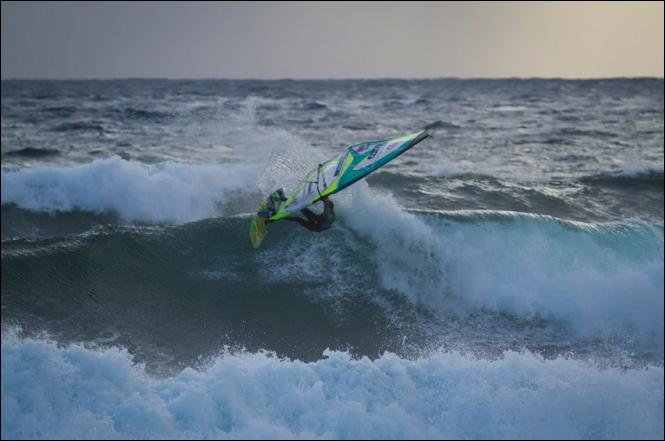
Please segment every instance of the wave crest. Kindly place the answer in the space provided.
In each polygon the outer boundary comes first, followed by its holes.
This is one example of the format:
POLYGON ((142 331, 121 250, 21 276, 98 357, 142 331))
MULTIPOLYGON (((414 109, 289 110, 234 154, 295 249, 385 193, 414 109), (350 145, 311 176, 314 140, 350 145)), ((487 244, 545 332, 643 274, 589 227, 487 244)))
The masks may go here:
POLYGON ((370 240, 375 248, 374 259, 384 287, 398 291, 412 301, 439 311, 484 309, 529 318, 540 317, 560 321, 584 335, 600 335, 611 337, 618 333, 626 333, 663 349, 663 226, 636 220, 623 223, 592 224, 564 221, 552 217, 508 212, 476 212, 449 215, 433 212, 426 216, 416 216, 401 210, 390 196, 370 195, 365 185, 356 185, 345 203, 340 205, 340 212, 351 229, 370 240))
POLYGON ((125 221, 164 222, 188 222, 222 214, 222 205, 240 194, 256 193, 256 178, 259 171, 258 166, 245 164, 195 165, 166 162, 150 165, 124 160, 117 156, 71 167, 44 166, 14 171, 2 171, 1 204, 14 204, 20 208, 38 212, 68 212, 76 209, 97 213, 113 212, 125 221))

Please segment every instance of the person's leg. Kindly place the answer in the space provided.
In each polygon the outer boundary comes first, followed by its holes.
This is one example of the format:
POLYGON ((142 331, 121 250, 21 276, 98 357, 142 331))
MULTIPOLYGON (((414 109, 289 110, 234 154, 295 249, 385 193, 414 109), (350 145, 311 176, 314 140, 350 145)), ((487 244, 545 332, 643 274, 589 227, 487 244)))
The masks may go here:
POLYGON ((321 216, 313 212, 309 209, 304 207, 301 211, 306 218, 311 222, 315 222, 319 220, 321 216))
POLYGON ((316 225, 314 221, 309 219, 304 219, 297 216, 293 216, 285 218, 286 220, 293 221, 298 223, 305 228, 312 231, 317 231, 316 229, 316 225))

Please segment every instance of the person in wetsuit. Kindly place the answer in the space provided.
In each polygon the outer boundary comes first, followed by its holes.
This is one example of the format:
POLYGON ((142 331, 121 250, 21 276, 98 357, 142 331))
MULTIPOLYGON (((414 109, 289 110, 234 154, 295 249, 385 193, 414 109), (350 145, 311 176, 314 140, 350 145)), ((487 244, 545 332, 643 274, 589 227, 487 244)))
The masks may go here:
MULTIPOLYGON (((324 205, 324 211, 320 214, 316 214, 306 207, 300 210, 304 217, 300 217, 296 215, 284 218, 286 220, 293 221, 312 231, 319 232, 329 229, 336 219, 333 203, 325 196, 320 198, 324 205)), ((279 201, 284 203, 287 199, 282 189, 279 189, 270 196, 270 203, 267 210, 258 212, 258 216, 265 218, 267 223, 274 222, 268 219, 276 213, 278 205, 274 205, 279 201)))
POLYGON ((299 223, 302 226, 312 231, 319 232, 326 230, 333 224, 336 218, 334 211, 334 203, 326 197, 322 197, 320 200, 324 203, 324 210, 322 214, 317 214, 306 208, 302 208, 301 213, 306 217, 292 216, 284 219, 292 221, 299 223))

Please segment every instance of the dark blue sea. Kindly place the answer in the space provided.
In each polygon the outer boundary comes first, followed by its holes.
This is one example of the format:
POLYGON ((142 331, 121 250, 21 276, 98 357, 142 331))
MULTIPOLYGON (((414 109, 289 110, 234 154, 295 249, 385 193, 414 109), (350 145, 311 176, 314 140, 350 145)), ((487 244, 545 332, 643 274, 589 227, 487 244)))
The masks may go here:
POLYGON ((1 81, 1 160, 2 438, 501 438, 663 438, 664 284, 663 280, 664 98, 662 78, 594 80, 484 79, 299 81, 199 80, 1 81), (329 231, 314 234, 291 222, 276 223, 259 251, 250 247, 249 224, 263 198, 278 187, 292 188, 307 171, 359 141, 389 138, 436 121, 433 136, 355 185, 333 196, 338 220, 329 231))

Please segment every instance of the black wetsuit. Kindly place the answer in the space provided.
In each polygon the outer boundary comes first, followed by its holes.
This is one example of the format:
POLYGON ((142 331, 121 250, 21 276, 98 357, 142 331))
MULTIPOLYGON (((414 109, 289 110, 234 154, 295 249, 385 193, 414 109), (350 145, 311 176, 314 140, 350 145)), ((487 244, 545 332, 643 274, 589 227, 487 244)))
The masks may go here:
POLYGON ((318 232, 326 230, 333 224, 336 218, 334 211, 334 205, 329 199, 323 198, 322 200, 324 204, 324 212, 321 214, 316 214, 307 208, 301 210, 306 219, 297 216, 288 217, 285 219, 297 222, 304 227, 312 231, 318 232))

